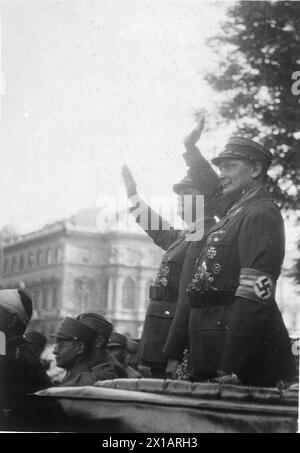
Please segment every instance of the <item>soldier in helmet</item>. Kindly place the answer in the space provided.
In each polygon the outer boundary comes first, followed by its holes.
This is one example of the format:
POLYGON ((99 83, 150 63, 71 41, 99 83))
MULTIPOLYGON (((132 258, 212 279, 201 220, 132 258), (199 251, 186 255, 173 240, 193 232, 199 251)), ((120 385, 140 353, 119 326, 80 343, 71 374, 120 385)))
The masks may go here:
POLYGON ((177 340, 183 328, 188 332, 191 373, 192 380, 202 380, 214 378, 221 382, 270 386, 274 385, 280 380, 292 381, 296 374, 294 359, 291 353, 288 334, 275 300, 276 281, 279 277, 285 249, 283 220, 279 209, 274 202, 266 187, 267 172, 272 159, 271 153, 261 145, 245 137, 235 136, 229 140, 224 150, 212 162, 220 168, 220 181, 224 194, 232 199, 232 205, 220 222, 211 228, 202 252, 198 258, 193 278, 188 287, 190 301, 189 318, 184 326, 174 322, 164 351, 173 359, 182 357, 183 349, 177 340))

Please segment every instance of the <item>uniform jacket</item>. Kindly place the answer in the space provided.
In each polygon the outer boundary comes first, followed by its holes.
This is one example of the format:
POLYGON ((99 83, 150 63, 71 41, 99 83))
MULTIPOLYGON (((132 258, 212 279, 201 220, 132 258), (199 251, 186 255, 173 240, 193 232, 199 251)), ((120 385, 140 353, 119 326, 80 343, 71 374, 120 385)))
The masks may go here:
POLYGON ((26 394, 35 392, 53 385, 42 364, 30 347, 22 338, 7 341, 7 350, 5 356, 0 356, 0 407, 1 411, 0 418, 0 425, 4 430, 16 429, 20 421, 20 416, 26 400, 26 394))
POLYGON ((100 380, 109 380, 118 377, 111 363, 107 359, 107 361, 92 366, 89 364, 84 363, 75 370, 70 370, 66 375, 63 381, 58 386, 83 386, 92 385, 96 382, 100 380))
POLYGON ((184 345, 177 342, 178 329, 184 329, 184 337, 188 337, 193 379, 203 379, 215 377, 218 371, 228 374, 235 373, 246 383, 258 385, 272 385, 279 379, 291 378, 295 371, 293 358, 291 354, 288 335, 275 301, 275 289, 284 256, 284 230, 283 221, 279 210, 266 190, 259 189, 245 195, 210 232, 195 269, 194 276, 189 286, 192 305, 186 304, 185 311, 189 313, 189 323, 183 324, 174 324, 166 346, 166 352, 171 356, 180 354, 184 345))

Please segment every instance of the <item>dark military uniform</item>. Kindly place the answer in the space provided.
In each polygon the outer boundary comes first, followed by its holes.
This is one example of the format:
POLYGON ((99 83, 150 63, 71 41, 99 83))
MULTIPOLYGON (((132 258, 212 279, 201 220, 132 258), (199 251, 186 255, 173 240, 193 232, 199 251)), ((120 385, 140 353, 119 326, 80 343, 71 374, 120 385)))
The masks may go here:
MULTIPOLYGON (((195 156, 190 163, 191 167, 186 178, 180 183, 174 186, 174 191, 180 191, 180 184, 190 184, 197 188, 200 194, 205 196, 205 209, 204 236, 200 241, 188 240, 186 232, 172 228, 162 219, 158 218, 155 223, 165 228, 157 230, 145 229, 146 233, 151 237, 156 245, 165 250, 155 283, 149 290, 149 302, 147 310, 139 350, 138 357, 144 365, 151 367, 154 374, 156 368, 159 372, 164 372, 168 358, 163 349, 176 311, 178 298, 186 298, 186 287, 191 278, 195 263, 205 241, 205 236, 215 222, 214 215, 218 214, 222 216, 228 204, 220 191, 220 185, 216 174, 209 163, 202 157, 197 148, 195 148, 195 156)), ((148 209, 149 218, 159 217, 145 204, 143 209, 148 209)), ((187 314, 185 310, 182 314, 186 319, 187 314)), ((137 222, 140 223, 140 217, 137 217, 137 222)), ((185 339, 181 339, 183 344, 185 339)))
POLYGON ((2 394, 2 401, 1 403, 2 413, 0 418, 2 422, 2 429, 6 430, 13 429, 19 429, 23 422, 26 415, 23 409, 26 405, 26 394, 35 392, 53 385, 43 366, 30 347, 21 337, 14 340, 8 341, 6 355, 0 357, 0 367, 2 394))
POLYGON ((94 385, 97 381, 106 380, 110 380, 118 377, 111 363, 108 360, 102 363, 92 366, 88 363, 84 363, 68 372, 63 380, 59 386, 83 386, 94 385))
MULTIPOLYGON (((279 210, 272 200, 270 195, 264 188, 258 188, 248 193, 230 209, 227 215, 211 229, 202 253, 198 260, 193 279, 189 286, 190 307, 188 331, 192 378, 198 380, 211 378, 221 375, 237 375, 245 384, 256 385, 274 385, 280 379, 292 379, 296 372, 288 335, 274 298, 276 281, 279 275, 284 255, 284 229, 282 217, 279 210)), ((178 326, 174 326, 165 349, 171 357, 182 352, 183 345, 177 342, 178 326)))

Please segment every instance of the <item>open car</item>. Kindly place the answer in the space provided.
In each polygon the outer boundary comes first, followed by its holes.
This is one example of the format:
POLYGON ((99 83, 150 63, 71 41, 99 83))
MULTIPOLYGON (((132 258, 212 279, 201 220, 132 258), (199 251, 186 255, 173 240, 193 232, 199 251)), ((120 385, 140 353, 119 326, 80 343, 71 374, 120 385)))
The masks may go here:
POLYGON ((120 379, 98 382, 93 386, 81 387, 56 387, 43 390, 28 396, 23 413, 19 418, 19 429, 34 431, 58 431, 112 433, 283 433, 295 433, 297 429, 298 407, 298 387, 284 389, 251 387, 232 385, 221 385, 217 383, 204 383, 140 378, 142 379, 120 379))

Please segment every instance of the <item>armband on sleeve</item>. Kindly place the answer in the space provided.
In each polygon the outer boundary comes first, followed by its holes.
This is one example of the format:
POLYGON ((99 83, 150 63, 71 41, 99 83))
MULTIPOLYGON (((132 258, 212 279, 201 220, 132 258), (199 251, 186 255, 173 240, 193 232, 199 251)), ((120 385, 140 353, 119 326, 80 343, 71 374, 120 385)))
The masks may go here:
POLYGON ((258 270, 251 268, 242 268, 240 273, 239 284, 235 296, 240 297, 247 298, 258 302, 265 301, 269 300, 275 297, 275 292, 276 286, 273 279, 270 275, 258 270))

